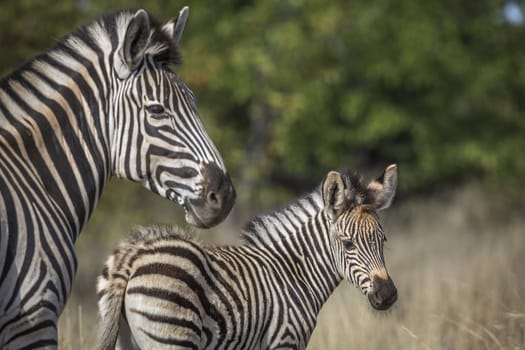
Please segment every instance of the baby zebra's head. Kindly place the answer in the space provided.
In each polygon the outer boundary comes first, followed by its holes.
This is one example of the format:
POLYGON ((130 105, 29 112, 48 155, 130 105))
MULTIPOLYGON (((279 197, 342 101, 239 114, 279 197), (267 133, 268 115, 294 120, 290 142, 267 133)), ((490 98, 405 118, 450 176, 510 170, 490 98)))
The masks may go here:
POLYGON ((389 207, 395 194, 397 183, 397 165, 389 165, 382 176, 366 184, 356 175, 346 171, 328 173, 321 186, 324 208, 330 232, 332 248, 334 252, 337 268, 342 278, 349 280, 367 296, 371 305, 377 310, 387 310, 397 299, 397 290, 386 269, 383 254, 383 247, 386 237, 376 212, 389 207))

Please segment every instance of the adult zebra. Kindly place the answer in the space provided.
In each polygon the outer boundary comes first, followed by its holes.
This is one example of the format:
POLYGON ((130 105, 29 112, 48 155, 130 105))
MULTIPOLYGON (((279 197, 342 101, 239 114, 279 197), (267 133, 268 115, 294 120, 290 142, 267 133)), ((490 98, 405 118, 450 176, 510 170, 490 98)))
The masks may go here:
POLYGON ((58 42, 56 46, 0 81, 0 349, 56 347, 56 322, 71 290, 77 263, 74 250, 75 240, 96 205, 104 185, 112 175, 138 182, 150 190, 184 206, 188 223, 202 227, 208 227, 216 224, 226 217, 233 205, 235 193, 222 159, 203 127, 198 115, 193 94, 168 66, 181 61, 178 46, 188 15, 186 6, 176 19, 159 26, 146 11, 123 11, 103 17, 81 28, 58 42))
POLYGON ((387 168, 382 177, 366 184, 354 173, 347 171, 328 173, 319 188, 281 210, 252 220, 243 233, 245 243, 239 246, 207 248, 183 237, 176 228, 154 227, 140 228, 110 256, 98 281, 99 305, 101 325, 100 349, 108 350, 115 347, 121 313, 127 321, 134 338, 141 349, 183 348, 188 349, 304 349, 315 326, 317 316, 322 306, 342 279, 350 280, 367 295, 371 306, 381 310, 389 308, 397 299, 397 291, 387 272, 383 257, 383 244, 386 239, 376 212, 390 205, 397 187, 397 174, 396 165, 387 168))

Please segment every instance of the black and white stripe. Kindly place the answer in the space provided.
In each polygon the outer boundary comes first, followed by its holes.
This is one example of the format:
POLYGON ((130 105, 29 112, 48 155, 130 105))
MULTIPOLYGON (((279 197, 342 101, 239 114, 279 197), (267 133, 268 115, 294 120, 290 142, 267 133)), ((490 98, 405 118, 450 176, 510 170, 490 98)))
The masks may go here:
POLYGON ((195 226, 207 227, 220 222, 232 208, 235 194, 221 157, 203 127, 197 111, 193 94, 168 66, 180 62, 178 47, 189 9, 184 8, 177 18, 159 26, 143 9, 136 12, 125 11, 106 16, 81 28, 58 42, 55 47, 40 55, 0 81, 0 349, 56 347, 56 321, 70 293, 77 263, 73 244, 94 209, 105 184, 112 175, 141 183, 152 191, 180 204, 185 208, 187 221, 195 226))
POLYGON ((121 244, 109 258, 98 281, 99 307, 101 318, 100 349, 113 349, 116 343, 120 316, 123 315, 138 346, 142 349, 183 348, 192 349, 304 349, 316 324, 317 315, 329 296, 343 279, 351 281, 367 295, 372 306, 378 309, 387 309, 397 300, 397 291, 386 270, 383 258, 383 244, 386 238, 375 211, 389 207, 395 192, 397 181, 396 166, 389 166, 381 178, 366 184, 356 175, 347 171, 329 173, 319 188, 279 211, 253 219, 243 231, 244 243, 238 246, 205 247, 185 237, 177 228, 161 227, 137 228, 129 240, 121 244))

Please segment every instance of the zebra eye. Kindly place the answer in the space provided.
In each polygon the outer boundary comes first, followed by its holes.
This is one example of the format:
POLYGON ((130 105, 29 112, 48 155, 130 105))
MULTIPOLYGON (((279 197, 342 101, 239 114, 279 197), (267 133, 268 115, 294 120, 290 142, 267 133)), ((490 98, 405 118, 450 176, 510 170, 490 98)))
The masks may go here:
POLYGON ((343 245, 345 249, 346 250, 350 250, 354 248, 354 245, 352 240, 350 239, 345 239, 347 240, 343 240, 343 245))
POLYGON ((151 104, 153 105, 146 106, 146 109, 149 113, 154 114, 162 114, 164 111, 164 107, 160 104, 151 104))

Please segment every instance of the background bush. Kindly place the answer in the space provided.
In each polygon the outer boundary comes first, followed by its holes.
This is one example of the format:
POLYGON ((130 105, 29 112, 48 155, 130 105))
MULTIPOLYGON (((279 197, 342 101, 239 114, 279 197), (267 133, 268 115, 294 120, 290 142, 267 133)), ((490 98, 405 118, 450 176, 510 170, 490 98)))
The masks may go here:
POLYGON ((401 173, 401 193, 407 196, 463 183, 474 179, 493 186, 508 188, 520 184, 525 176, 525 119, 522 115, 525 105, 525 33, 523 24, 505 16, 505 6, 520 6, 519 2, 452 0, 429 2, 410 0, 353 1, 339 0, 207 1, 57 0, 51 5, 45 0, 3 0, 0 13, 0 72, 7 73, 79 24, 91 21, 101 14, 119 8, 144 7, 165 20, 175 16, 183 5, 190 4, 190 16, 182 44, 185 64, 175 69, 197 95, 199 108, 206 126, 224 157, 241 195, 241 201, 271 204, 285 196, 303 191, 315 185, 328 169, 345 166, 363 171, 382 170, 387 164, 398 162, 401 173))

